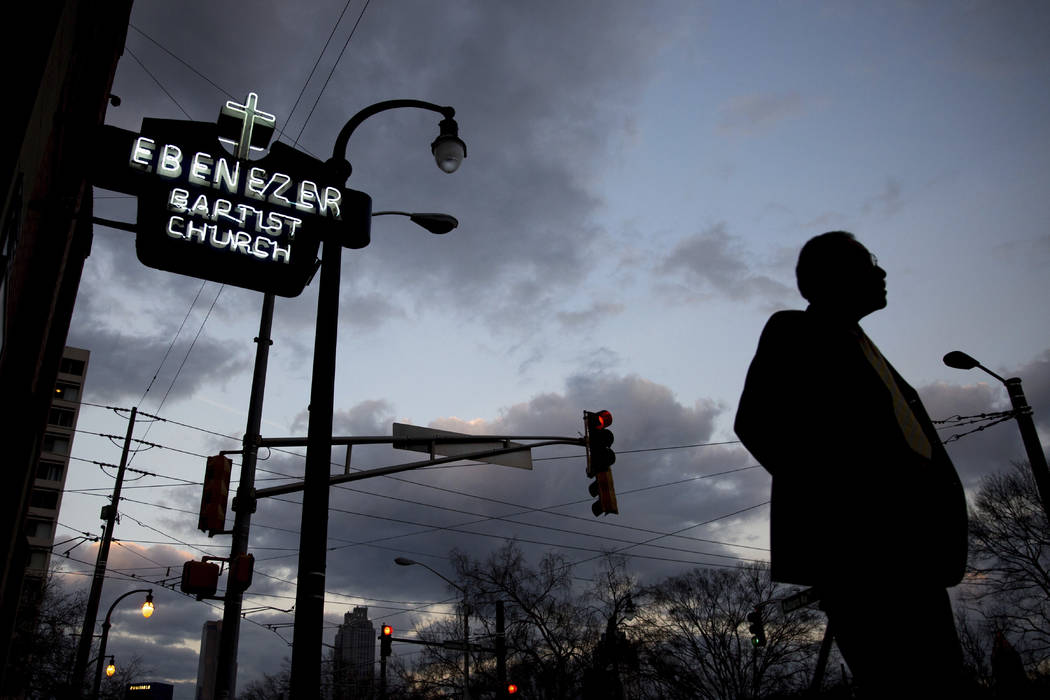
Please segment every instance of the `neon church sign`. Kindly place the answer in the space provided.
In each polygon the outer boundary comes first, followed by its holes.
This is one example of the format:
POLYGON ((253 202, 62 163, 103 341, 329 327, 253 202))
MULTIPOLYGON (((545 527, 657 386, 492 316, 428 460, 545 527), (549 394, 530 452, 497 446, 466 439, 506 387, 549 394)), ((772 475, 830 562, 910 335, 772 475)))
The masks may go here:
POLYGON ((138 213, 136 247, 139 260, 150 267, 285 296, 297 296, 313 276, 321 240, 356 249, 369 245, 371 201, 367 194, 345 188, 323 162, 278 141, 263 157, 251 160, 251 153, 266 150, 276 126, 275 116, 257 109, 258 96, 251 92, 243 104, 230 100, 222 107, 217 123, 150 119, 144 119, 139 134, 105 125, 98 146, 101 166, 93 184, 138 196, 138 213))

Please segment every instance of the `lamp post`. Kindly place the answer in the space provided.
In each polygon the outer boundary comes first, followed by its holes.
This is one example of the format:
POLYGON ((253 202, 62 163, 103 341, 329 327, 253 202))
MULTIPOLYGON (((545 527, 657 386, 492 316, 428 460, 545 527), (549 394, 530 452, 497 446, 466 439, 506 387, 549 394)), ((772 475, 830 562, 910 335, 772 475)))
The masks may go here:
MULTIPOLYGON (((301 523, 290 685, 291 697, 315 698, 320 696, 320 682, 327 544, 327 527, 337 339, 342 242, 333 235, 323 241, 313 359, 301 523)), ((341 186, 349 177, 353 170, 345 155, 351 134, 365 119, 384 111, 400 108, 420 108, 440 113, 443 118, 439 125, 440 133, 431 145, 431 150, 440 169, 447 173, 455 172, 466 153, 466 147, 459 138, 454 109, 418 100, 392 100, 371 105, 354 115, 341 129, 334 145, 332 158, 326 162, 331 180, 341 186)), ((357 201, 344 212, 344 223, 349 226, 368 226, 372 200, 363 193, 358 193, 357 201)))
POLYGON ((1026 399, 1021 386, 1021 379, 1017 377, 1005 379, 983 366, 974 358, 960 351, 951 351, 944 356, 943 361, 949 367, 966 370, 978 368, 997 379, 1005 385, 1014 410, 1016 419, 1045 514, 1050 521, 1050 470, 1037 433, 1032 416, 1032 410, 1026 399))
POLYGON ((463 595, 463 634, 464 656, 464 677, 463 696, 464 700, 469 700, 469 621, 467 599, 467 591, 462 587, 449 579, 438 571, 432 568, 424 563, 403 557, 398 557, 394 559, 396 564, 403 566, 418 565, 427 569, 445 581, 451 586, 460 591, 463 595))
MULTIPOLYGON (((145 618, 149 618, 154 613, 154 605, 151 589, 136 589, 123 594, 117 598, 109 608, 103 625, 99 648, 99 653, 93 680, 93 685, 91 697, 98 700, 102 675, 105 667, 104 662, 109 630, 111 626, 110 620, 113 611, 118 603, 125 598, 136 593, 146 593, 147 597, 141 608, 142 613, 145 618)), ((114 674, 108 673, 109 677, 114 674)), ((115 664, 113 668, 115 673, 115 664)))

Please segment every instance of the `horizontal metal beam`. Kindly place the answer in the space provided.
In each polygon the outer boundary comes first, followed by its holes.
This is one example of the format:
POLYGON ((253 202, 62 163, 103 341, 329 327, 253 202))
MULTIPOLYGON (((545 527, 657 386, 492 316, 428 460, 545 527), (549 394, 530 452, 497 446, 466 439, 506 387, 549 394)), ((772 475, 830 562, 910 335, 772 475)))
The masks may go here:
MULTIPOLYGON (((407 463, 356 472, 352 474, 334 475, 329 478, 329 486, 407 471, 425 467, 461 461, 479 460, 488 457, 557 444, 575 445, 579 446, 583 444, 582 438, 572 438, 560 437, 526 445, 516 445, 504 448, 482 451, 474 453, 407 463)), ((303 481, 290 484, 262 489, 255 491, 256 499, 298 492, 304 489, 303 481)), ((487 441, 491 441, 495 438, 486 435, 487 441)))
MULTIPOLYGON (((408 638, 389 637, 394 642, 405 643, 450 649, 460 651, 464 651, 464 643, 460 640, 430 641, 408 638)), ((493 654, 497 653, 496 649, 491 647, 486 647, 475 644, 467 644, 470 650, 493 654)))
MULTIPOLYGON (((414 439, 395 438, 391 436, 332 436, 331 445, 385 444, 400 443, 426 445, 434 442, 439 443, 460 443, 527 440, 542 441, 558 441, 550 444, 569 444, 583 446, 586 440, 581 437, 546 436, 494 435, 465 435, 461 436, 437 437, 414 439)), ((277 437, 275 438, 260 438, 257 444, 261 447, 281 447, 306 446, 308 437, 277 437)))

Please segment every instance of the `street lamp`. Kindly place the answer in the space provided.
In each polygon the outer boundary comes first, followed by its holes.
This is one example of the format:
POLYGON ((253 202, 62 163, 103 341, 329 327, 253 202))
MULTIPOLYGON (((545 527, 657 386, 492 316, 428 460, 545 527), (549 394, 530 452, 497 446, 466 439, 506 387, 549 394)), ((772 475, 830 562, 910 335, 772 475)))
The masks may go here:
MULTIPOLYGON (((311 381, 306 459, 304 478, 290 684, 291 696, 298 698, 319 698, 326 568, 330 466, 332 441, 342 243, 335 234, 323 239, 311 381)), ((346 156, 349 140, 356 128, 368 118, 383 111, 400 108, 419 108, 440 113, 443 118, 439 125, 440 132, 430 148, 440 169, 447 173, 455 171, 466 154, 466 147, 459 138, 454 109, 418 100, 392 100, 372 105, 355 114, 341 129, 334 145, 332 158, 325 164, 331 181, 342 186, 353 172, 346 156)), ((370 224, 371 197, 359 191, 342 212, 345 227, 366 227, 370 224)))
POLYGON ((978 368, 1002 382, 1005 386, 1014 409, 1014 413, 1046 516, 1050 521, 1050 470, 1037 433, 1032 416, 1032 410, 1023 392, 1020 378, 1016 377, 1005 379, 982 365, 974 358, 960 351, 952 351, 943 356, 943 362, 951 368, 966 370, 978 368))
POLYGON ((464 700, 469 700, 469 622, 467 600, 467 590, 449 579, 438 571, 423 563, 404 557, 398 557, 394 559, 395 563, 402 566, 418 565, 427 569, 445 581, 451 586, 460 591, 463 595, 463 634, 464 656, 464 679, 463 696, 464 700))
POLYGON ((466 144, 458 137, 458 125, 454 118, 455 109, 449 106, 441 106, 425 101, 410 99, 399 99, 380 102, 363 109, 353 116, 341 129, 334 144, 332 157, 327 163, 338 176, 342 176, 342 183, 352 175, 352 167, 346 158, 346 154, 350 137, 357 127, 368 118, 384 111, 401 108, 419 108, 439 113, 444 117, 439 124, 439 136, 431 143, 431 151, 439 168, 445 173, 454 173, 466 157, 466 144))
MULTIPOLYGON (((103 625, 99 648, 99 654, 93 681, 93 685, 91 697, 97 700, 100 692, 101 679, 103 674, 109 630, 111 626, 111 615, 117 604, 125 598, 136 593, 146 593, 147 597, 141 608, 141 612, 145 618, 149 618, 154 612, 154 605, 151 589, 137 589, 125 593, 114 600, 107 613, 103 625)), ((111 663, 105 667, 106 676, 112 677, 116 669, 112 656, 110 656, 111 663)))
POLYGON ((450 215, 438 213, 414 213, 395 211, 372 212, 372 217, 387 215, 398 215, 407 217, 414 223, 435 234, 442 234, 447 233, 458 226, 458 220, 454 217, 450 215))

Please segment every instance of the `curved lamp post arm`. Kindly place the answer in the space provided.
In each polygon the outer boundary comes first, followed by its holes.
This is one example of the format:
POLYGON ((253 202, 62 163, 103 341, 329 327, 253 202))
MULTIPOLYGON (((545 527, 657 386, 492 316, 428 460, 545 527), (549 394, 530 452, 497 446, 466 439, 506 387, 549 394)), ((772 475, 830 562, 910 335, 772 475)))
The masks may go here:
POLYGON ((104 624, 109 626, 111 615, 117 604, 123 599, 137 593, 143 593, 152 594, 152 589, 137 589, 130 591, 123 594, 114 600, 107 613, 104 624))
POLYGON ((436 575, 461 592, 466 597, 466 592, 464 588, 452 581, 444 575, 431 567, 425 563, 402 557, 395 558, 395 563, 402 566, 417 565, 424 567, 436 575))
POLYGON ((467 602, 468 595, 466 589, 453 582, 441 573, 424 563, 403 557, 396 557, 395 563, 402 566, 417 565, 424 567, 458 590, 463 594, 463 633, 464 655, 464 679, 463 696, 464 700, 469 700, 469 663, 470 659, 469 640, 469 616, 467 602))
POLYGON ((109 630, 111 626, 111 616, 113 611, 118 603, 125 598, 137 593, 146 593, 151 599, 152 589, 137 589, 127 592, 115 599, 107 612, 102 628, 102 632, 99 645, 99 655, 97 660, 96 669, 93 680, 91 697, 97 699, 99 695, 104 662, 109 630))
POLYGON ((458 137, 458 126, 454 120, 455 108, 415 99, 397 99, 377 103, 363 109, 350 118, 341 129, 335 141, 332 156, 328 163, 334 170, 338 177, 345 181, 352 174, 352 168, 346 156, 350 137, 359 125, 371 116, 389 110, 401 108, 416 108, 428 110, 441 114, 443 119, 440 123, 440 134, 432 145, 432 151, 436 151, 439 144, 449 141, 456 141, 462 149, 464 158, 466 153, 465 145, 458 137))

